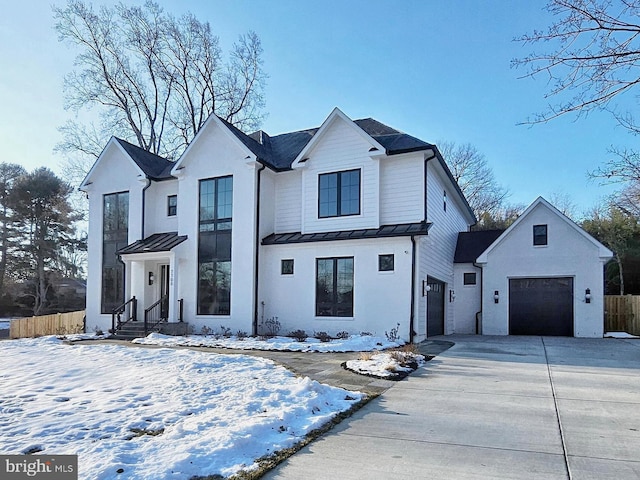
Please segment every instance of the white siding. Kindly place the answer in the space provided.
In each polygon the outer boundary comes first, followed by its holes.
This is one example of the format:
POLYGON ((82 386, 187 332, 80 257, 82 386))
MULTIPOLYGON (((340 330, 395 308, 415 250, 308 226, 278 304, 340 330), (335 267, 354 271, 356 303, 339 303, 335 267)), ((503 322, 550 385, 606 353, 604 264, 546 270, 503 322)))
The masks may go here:
POLYGON ((302 329, 309 333, 324 331, 332 335, 342 331, 353 333, 368 332, 382 336, 400 323, 399 332, 403 339, 408 340, 411 299, 411 243, 409 237, 371 240, 357 240, 265 246, 261 248, 260 305, 260 320, 278 317, 284 334, 296 329, 302 329), (315 317, 316 258, 354 257, 354 317, 315 317), (378 272, 378 254, 394 254, 395 268, 393 272, 378 272), (282 259, 294 259, 294 275, 281 275, 280 264, 282 259))
POLYGON ((291 172, 284 172, 276 174, 275 183, 275 232, 279 233, 298 232, 302 230, 302 171, 293 171, 291 172))
POLYGON ((454 320, 454 329, 453 333, 464 334, 475 334, 480 332, 477 330, 476 313, 481 310, 481 288, 482 282, 481 278, 482 272, 480 268, 476 267, 471 263, 454 264, 454 282, 453 287, 455 294, 455 299, 452 305, 454 320), (476 273, 476 285, 464 285, 464 273, 476 273))
MULTIPOLYGON (((178 180, 169 180, 161 182, 152 182, 145 194, 145 238, 154 233, 172 232, 178 230, 178 216, 168 216, 167 199, 169 195, 178 195, 178 180)), ((180 209, 180 198, 178 198, 178 212, 180 209)))
MULTIPOLYGON (((445 334, 450 334, 454 332, 454 310, 449 300, 449 290, 453 289, 453 262, 458 232, 467 231, 469 226, 466 216, 456 199, 457 195, 436 159, 428 162, 427 183, 427 219, 432 225, 427 236, 419 239, 418 273, 420 281, 425 280, 429 275, 445 283, 445 334), (444 190, 447 192, 447 207, 445 212, 443 197, 444 190)), ((426 331, 426 301, 420 301, 416 323, 418 335, 424 335, 426 331)))
POLYGON ((303 233, 309 233, 344 230, 363 228, 377 228, 379 224, 379 164, 377 160, 372 160, 369 156, 370 143, 366 142, 354 129, 341 120, 336 120, 326 131, 320 142, 312 150, 309 155, 309 159, 302 169, 302 193, 303 205, 302 218, 303 222, 302 229, 303 233), (319 174, 343 171, 353 169, 361 169, 361 215, 355 215, 327 218, 318 218, 318 178, 319 174))
POLYGON ((543 204, 539 204, 521 219, 496 245, 487 256, 487 263, 483 268, 484 274, 482 328, 482 333, 489 335, 507 335, 509 331, 509 278, 546 277, 572 277, 574 284, 574 335, 578 337, 603 337, 603 264, 599 257, 598 247, 558 215, 543 204), (534 246, 532 234, 533 225, 548 224, 548 246, 534 246), (591 291, 592 300, 588 305, 585 301, 585 291, 588 287, 591 291), (499 303, 493 303, 494 290, 499 292, 499 303))
POLYGON ((418 222, 424 220, 424 158, 422 152, 418 154, 387 157, 380 160, 380 224, 385 225, 418 222))

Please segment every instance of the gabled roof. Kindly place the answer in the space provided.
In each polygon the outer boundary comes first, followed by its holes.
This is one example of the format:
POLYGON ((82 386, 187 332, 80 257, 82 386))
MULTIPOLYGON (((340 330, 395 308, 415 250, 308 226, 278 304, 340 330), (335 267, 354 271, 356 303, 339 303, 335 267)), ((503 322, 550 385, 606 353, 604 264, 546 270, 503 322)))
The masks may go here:
POLYGON ((133 161, 137 164, 147 177, 153 180, 159 181, 173 178, 170 173, 175 163, 168 160, 143 149, 117 137, 114 137, 115 141, 119 143, 133 161))
POLYGON ((579 234, 598 248, 599 256, 602 260, 607 260, 613 257, 613 252, 589 234, 542 197, 538 197, 516 220, 513 224, 508 227, 499 237, 478 256, 477 263, 487 263, 488 259, 488 254, 506 239, 514 229, 516 229, 533 210, 540 205, 545 207, 563 221, 578 234, 579 234))
POLYGON ((137 241, 120 249, 117 253, 121 255, 126 254, 152 253, 155 252, 166 252, 188 239, 186 235, 179 236, 176 232, 167 232, 154 234, 142 240, 137 241))
POLYGON ((483 231, 460 232, 458 236, 454 258, 454 263, 474 263, 479 256, 505 231, 503 230, 487 230, 483 231))
POLYGON ((300 232, 273 234, 266 237, 262 240, 262 245, 275 245, 297 243, 305 243, 342 240, 350 240, 376 238, 427 235, 428 231, 432 224, 425 222, 416 222, 418 223, 387 225, 377 228, 312 233, 304 234, 300 232))

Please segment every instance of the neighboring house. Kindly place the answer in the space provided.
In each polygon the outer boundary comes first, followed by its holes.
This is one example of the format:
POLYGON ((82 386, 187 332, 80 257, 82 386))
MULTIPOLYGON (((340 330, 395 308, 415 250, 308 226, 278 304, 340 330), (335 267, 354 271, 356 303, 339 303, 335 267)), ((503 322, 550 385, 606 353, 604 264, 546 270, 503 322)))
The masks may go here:
POLYGON ((369 118, 353 121, 336 108, 320 127, 271 137, 260 131, 249 136, 212 114, 176 164, 112 137, 80 187, 89 196, 89 229, 87 299, 87 326, 109 329, 113 312, 135 296, 138 320, 144 318, 146 308, 159 305, 160 318, 171 323, 186 321, 198 332, 204 327, 217 331, 222 325, 234 332, 262 333, 264 321, 277 317, 283 334, 299 328, 309 333, 369 332, 381 335, 397 326, 400 337, 417 342, 429 336, 454 332, 455 324, 451 304, 454 276, 454 255, 458 233, 467 231, 477 220, 436 147, 369 118))
POLYGON ((584 337, 603 337, 604 266, 613 256, 612 252, 588 234, 540 196, 506 231, 467 232, 459 234, 455 257, 455 278, 454 329, 456 333, 480 333, 490 335, 558 335, 584 337))

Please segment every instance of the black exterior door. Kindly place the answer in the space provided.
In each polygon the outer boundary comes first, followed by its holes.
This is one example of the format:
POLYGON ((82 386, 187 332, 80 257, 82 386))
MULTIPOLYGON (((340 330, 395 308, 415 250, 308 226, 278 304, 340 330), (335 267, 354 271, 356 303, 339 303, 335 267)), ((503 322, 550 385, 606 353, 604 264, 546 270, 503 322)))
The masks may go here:
POLYGON ((427 277, 427 282, 429 289, 427 292, 427 336, 444 335, 444 309, 445 311, 444 299, 445 283, 438 280, 432 277, 427 277))
POLYGON ((526 278, 509 280, 509 335, 517 335, 574 336, 573 325, 573 277, 555 277, 553 278, 526 278))

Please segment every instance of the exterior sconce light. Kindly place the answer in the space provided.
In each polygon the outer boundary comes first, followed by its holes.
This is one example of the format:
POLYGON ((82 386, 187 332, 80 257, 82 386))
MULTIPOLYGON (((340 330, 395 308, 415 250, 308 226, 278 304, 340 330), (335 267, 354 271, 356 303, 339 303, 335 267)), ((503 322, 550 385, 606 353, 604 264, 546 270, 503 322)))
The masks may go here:
POLYGON ((455 291, 453 290, 449 290, 449 299, 450 303, 454 302, 455 298, 455 291))
POLYGON ((422 296, 425 297, 431 289, 426 280, 423 280, 422 285, 422 296))
POLYGON ((494 299, 494 303, 498 304, 499 302, 499 291, 495 290, 497 291, 494 291, 494 295, 493 297, 494 299))
POLYGON ((148 285, 153 285, 155 277, 153 272, 149 272, 148 275, 148 285))
POLYGON ((591 291, 588 287, 585 291, 585 302, 587 303, 591 303, 591 291))

